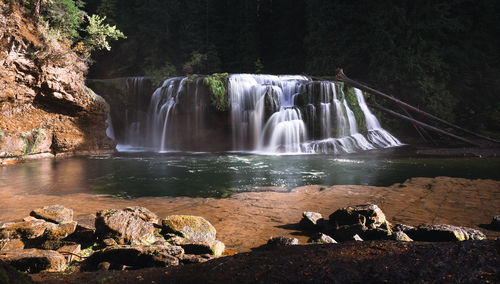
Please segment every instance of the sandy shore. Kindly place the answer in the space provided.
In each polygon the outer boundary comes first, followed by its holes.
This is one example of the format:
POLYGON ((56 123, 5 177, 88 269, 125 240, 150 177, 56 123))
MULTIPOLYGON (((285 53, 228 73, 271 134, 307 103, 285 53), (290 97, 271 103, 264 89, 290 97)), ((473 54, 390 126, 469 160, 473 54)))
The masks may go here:
POLYGON ((36 185, 33 185, 33 194, 26 195, 4 190, 0 202, 0 223, 16 220, 28 215, 32 209, 51 204, 61 204, 74 210, 76 218, 106 208, 122 208, 133 205, 137 205, 146 207, 162 217, 173 214, 185 214, 203 216, 217 228, 217 238, 225 243, 227 249, 239 252, 246 252, 265 243, 272 236, 286 235, 295 236, 303 243, 308 239, 292 226, 299 221, 303 211, 316 211, 322 213, 325 218, 338 208, 361 203, 374 203, 379 205, 392 223, 403 223, 416 226, 421 223, 444 223, 481 229, 490 238, 499 237, 500 233, 486 230, 478 225, 489 223, 494 215, 500 214, 500 181, 486 180, 470 180, 457 178, 439 177, 436 178, 413 178, 401 184, 397 184, 387 187, 361 186, 334 186, 330 187, 312 186, 299 187, 290 192, 256 192, 236 194, 229 198, 223 199, 177 197, 179 198, 142 198, 127 200, 89 194, 47 195, 36 194, 36 185))

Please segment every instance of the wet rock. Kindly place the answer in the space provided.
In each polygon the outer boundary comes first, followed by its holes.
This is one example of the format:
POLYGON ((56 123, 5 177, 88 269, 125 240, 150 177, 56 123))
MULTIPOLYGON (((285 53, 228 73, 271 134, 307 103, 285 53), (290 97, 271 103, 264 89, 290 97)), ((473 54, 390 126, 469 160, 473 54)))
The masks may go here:
POLYGON ((133 213, 135 215, 145 221, 148 222, 156 224, 158 223, 158 216, 146 208, 138 206, 131 206, 133 207, 128 207, 124 209, 124 211, 133 213))
POLYGON ((359 224, 364 225, 370 229, 375 229, 386 223, 386 219, 385 215, 382 211, 377 205, 373 204, 367 204, 363 205, 349 206, 348 207, 337 210, 329 216, 329 223, 335 226, 352 225, 359 224))
POLYGON ((280 236, 278 237, 274 237, 268 240, 267 245, 267 247, 274 247, 285 246, 298 245, 299 242, 298 239, 290 237, 284 236, 280 236))
POLYGON ((24 249, 24 243, 19 239, 3 239, 1 240, 0 241, 0 251, 15 250, 24 249))
POLYGON ((322 233, 318 233, 314 235, 306 242, 310 243, 317 244, 334 244, 338 242, 334 240, 334 239, 327 235, 322 233))
POLYGON ((416 230, 408 234, 409 237, 416 241, 428 241, 432 242, 451 241, 479 240, 487 239, 486 237, 481 231, 470 228, 465 227, 461 227, 444 224, 434 225, 424 224, 420 224, 416 230))
POLYGON ((152 224, 145 221, 134 214, 134 213, 121 210, 110 209, 108 210, 104 210, 97 212, 95 222, 96 234, 100 239, 113 238, 120 244, 151 244, 154 240, 154 232, 155 230, 152 224))
POLYGON ((108 247, 91 255, 86 261, 86 269, 92 270, 96 269, 98 264, 104 262, 110 262, 110 269, 116 269, 124 265, 135 268, 154 267, 159 267, 174 266, 179 264, 179 261, 177 257, 181 257, 184 252, 182 248, 177 246, 127 245, 118 245, 116 246, 108 247))
POLYGON ((60 254, 54 251, 49 250, 29 249, 25 249, 21 250, 17 250, 5 251, 0 252, 0 261, 3 261, 13 266, 18 270, 27 272, 32 273, 37 273, 42 271, 53 272, 59 272, 64 270, 66 266, 66 261, 64 257, 60 254))
POLYGON ((46 230, 57 231, 58 225, 53 223, 42 220, 37 219, 33 219, 28 221, 9 223, 3 224, 0 228, 0 238, 3 239, 17 238, 20 239, 34 239, 43 236, 46 230))
POLYGON ((393 240, 406 242, 410 242, 413 241, 407 234, 402 231, 396 231, 387 239, 393 240))
POLYGON ((175 234, 182 237, 193 241, 208 242, 215 241, 216 235, 216 229, 207 220, 202 217, 197 216, 181 215, 173 215, 165 218, 162 222, 162 233, 166 234, 171 233, 175 234))
POLYGON ((225 244, 220 241, 216 240, 212 241, 199 241, 188 239, 180 238, 176 238, 172 240, 173 244, 180 246, 184 249, 185 253, 190 254, 194 254, 198 255, 207 254, 213 255, 217 257, 222 255, 225 249, 225 244))
POLYGON ((303 212, 303 217, 299 223, 300 227, 305 230, 314 230, 319 228, 322 220, 323 221, 324 220, 321 214, 316 212, 309 212, 305 211, 307 212, 303 212))
POLYGON ((500 232, 500 215, 496 215, 498 216, 494 216, 492 220, 490 225, 492 229, 497 230, 499 230, 500 232))
POLYGON ((59 224, 64 223, 73 222, 73 210, 65 207, 61 205, 51 205, 49 206, 45 206, 41 208, 36 209, 31 212, 30 215, 36 218, 45 220, 50 222, 59 223, 59 224))

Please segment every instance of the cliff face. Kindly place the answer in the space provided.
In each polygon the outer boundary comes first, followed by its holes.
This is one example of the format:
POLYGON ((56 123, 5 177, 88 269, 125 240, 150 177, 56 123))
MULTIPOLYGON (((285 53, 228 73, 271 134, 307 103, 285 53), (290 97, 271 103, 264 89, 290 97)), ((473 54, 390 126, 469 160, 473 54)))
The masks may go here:
POLYGON ((36 154, 47 153, 55 154, 102 151, 111 151, 114 147, 114 142, 105 135, 106 125, 105 121, 110 107, 104 99, 96 95, 84 85, 84 76, 87 70, 85 63, 68 47, 55 40, 50 40, 44 35, 45 31, 22 13, 20 8, 15 5, 13 7, 4 1, 0 0, 0 143, 0 158, 19 157, 36 154))

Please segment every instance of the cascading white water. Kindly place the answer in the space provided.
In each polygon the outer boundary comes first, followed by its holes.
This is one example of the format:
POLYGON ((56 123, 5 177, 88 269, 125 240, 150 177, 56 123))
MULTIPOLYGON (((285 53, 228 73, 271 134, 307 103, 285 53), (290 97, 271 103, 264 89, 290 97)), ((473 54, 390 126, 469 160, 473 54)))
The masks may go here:
MULTIPOLYGON (((381 127, 377 119, 367 108, 362 91, 354 89, 356 99, 350 97, 349 104, 343 91, 343 85, 328 81, 312 81, 305 76, 293 75, 276 76, 270 75, 233 74, 228 77, 228 112, 217 114, 210 102, 210 95, 202 77, 178 77, 165 80, 162 86, 153 93, 149 104, 146 135, 140 135, 144 125, 139 125, 133 135, 148 142, 140 145, 156 151, 187 150, 196 151, 206 145, 208 140, 212 140, 216 150, 221 144, 228 145, 226 149, 241 151, 254 151, 262 153, 346 153, 402 145, 399 141, 381 127), (358 125, 354 111, 361 111, 365 118, 366 126, 358 125), (358 129, 367 129, 361 134, 358 129), (223 138, 216 136, 222 133, 223 138)), ((132 125, 128 131, 135 130, 132 125)))
POLYGON ((262 138, 263 134, 263 127, 265 123, 265 103, 266 95, 273 91, 279 96, 281 108, 286 107, 293 106, 293 101, 294 95, 300 91, 300 82, 308 81, 307 77, 295 75, 286 75, 280 76, 268 75, 234 74, 229 76, 229 82, 228 86, 232 127, 233 147, 234 150, 255 150, 262 138))

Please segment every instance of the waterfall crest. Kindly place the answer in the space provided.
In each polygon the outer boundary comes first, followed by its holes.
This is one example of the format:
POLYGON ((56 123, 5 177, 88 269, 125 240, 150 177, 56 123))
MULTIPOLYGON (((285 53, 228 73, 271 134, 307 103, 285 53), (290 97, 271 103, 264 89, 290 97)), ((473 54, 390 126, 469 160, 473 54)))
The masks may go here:
MULTIPOLYGON (((272 75, 232 74, 228 76, 227 91, 227 111, 217 110, 212 104, 208 87, 204 83, 203 76, 182 77, 168 78, 151 96, 144 117, 134 118, 135 124, 128 122, 127 134, 121 142, 125 141, 131 145, 158 152, 173 151, 240 151, 270 154, 330 153, 337 154, 398 146, 402 143, 381 127, 380 122, 367 106, 362 91, 354 88, 349 88, 340 83, 328 81, 314 81, 307 77, 299 75, 272 75)), ((132 79, 130 89, 138 88, 132 84, 139 84, 132 79)))

